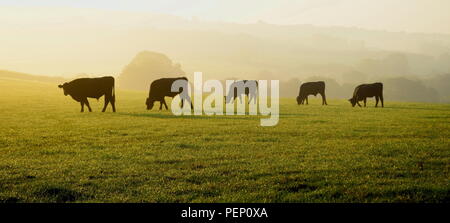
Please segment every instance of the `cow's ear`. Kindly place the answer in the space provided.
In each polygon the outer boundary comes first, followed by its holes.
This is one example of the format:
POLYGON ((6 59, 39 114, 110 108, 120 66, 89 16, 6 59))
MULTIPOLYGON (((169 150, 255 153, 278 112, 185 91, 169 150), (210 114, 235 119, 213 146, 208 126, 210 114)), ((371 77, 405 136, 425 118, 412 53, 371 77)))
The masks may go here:
POLYGON ((58 85, 59 88, 63 88, 63 85, 58 85))

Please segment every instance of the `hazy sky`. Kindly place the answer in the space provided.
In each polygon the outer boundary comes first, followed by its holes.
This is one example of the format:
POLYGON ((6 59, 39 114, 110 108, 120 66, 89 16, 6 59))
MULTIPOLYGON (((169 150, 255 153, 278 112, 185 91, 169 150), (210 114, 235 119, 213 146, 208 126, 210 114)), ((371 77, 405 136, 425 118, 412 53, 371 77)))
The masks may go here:
POLYGON ((245 23, 250 23, 262 20, 268 23, 283 24, 307 24, 331 26, 347 26, 394 31, 423 32, 450 33, 450 0, 163 0, 40 0, 0 0, 0 7, 16 6, 27 7, 59 7, 86 8, 108 10, 149 12, 175 15, 187 18, 197 17, 203 20, 209 20, 245 23))
POLYGON ((254 23, 260 21, 273 24, 309 24, 321 26, 338 26, 355 27, 376 30, 435 33, 450 33, 450 0, 176 0, 0 0, 0 70, 4 69, 37 74, 56 75, 68 75, 77 73, 116 74, 141 50, 157 50, 150 40, 144 43, 136 40, 140 33, 131 34, 123 31, 134 27, 143 28, 151 27, 152 22, 163 21, 160 25, 164 27, 169 23, 187 25, 174 17, 161 16, 162 13, 188 19, 196 18, 202 21, 217 21, 241 23, 254 23))

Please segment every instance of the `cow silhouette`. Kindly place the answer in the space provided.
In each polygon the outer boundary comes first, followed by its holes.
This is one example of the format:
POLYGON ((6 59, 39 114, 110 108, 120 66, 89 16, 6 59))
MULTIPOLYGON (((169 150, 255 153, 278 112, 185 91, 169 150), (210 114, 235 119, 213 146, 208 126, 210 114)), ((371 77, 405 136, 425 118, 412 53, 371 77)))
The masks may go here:
POLYGON ((181 106, 183 107, 185 100, 191 104, 191 109, 193 109, 192 102, 188 94, 188 79, 185 77, 181 77, 177 78, 164 78, 158 79, 152 82, 150 86, 149 95, 146 101, 147 110, 151 110, 153 108, 155 100, 160 102, 160 106, 159 110, 161 110, 163 105, 165 106, 166 110, 168 110, 168 107, 165 101, 165 97, 174 97, 179 94, 181 98, 181 106), (180 89, 174 92, 171 91, 172 84, 177 80, 181 80, 185 81, 180 89))
POLYGON ((303 83, 300 87, 299 96, 297 96, 297 101, 298 105, 302 104, 303 105, 306 99, 306 104, 308 104, 308 96, 311 95, 317 96, 315 95, 320 94, 322 98, 322 105, 327 105, 325 93, 325 82, 321 81, 317 81, 319 82, 309 82, 303 83))
POLYGON ((364 107, 366 107, 367 98, 370 97, 375 97, 376 101, 375 107, 378 107, 379 100, 381 100, 382 107, 384 107, 383 88, 383 84, 378 82, 377 83, 369 84, 362 84, 356 87, 353 94, 353 97, 349 99, 349 101, 352 105, 353 108, 356 104, 360 107, 359 101, 364 101, 364 107))
POLYGON ((230 103, 233 99, 233 102, 238 97, 241 102, 242 102, 242 95, 245 94, 248 98, 248 103, 250 103, 253 99, 255 104, 257 101, 257 94, 258 82, 255 80, 244 80, 240 81, 236 81, 230 85, 228 94, 225 98, 226 103, 230 103))
POLYGON ((100 97, 105 96, 105 100, 104 105, 102 112, 106 110, 108 103, 111 103, 112 109, 114 113, 116 111, 115 104, 115 95, 114 78, 110 76, 104 76, 106 77, 92 78, 81 78, 70 81, 57 86, 63 89, 65 96, 70 95, 75 101, 80 102, 81 106, 81 112, 84 112, 84 104, 88 107, 90 113, 92 110, 87 99, 88 98, 95 98, 98 100, 100 97))

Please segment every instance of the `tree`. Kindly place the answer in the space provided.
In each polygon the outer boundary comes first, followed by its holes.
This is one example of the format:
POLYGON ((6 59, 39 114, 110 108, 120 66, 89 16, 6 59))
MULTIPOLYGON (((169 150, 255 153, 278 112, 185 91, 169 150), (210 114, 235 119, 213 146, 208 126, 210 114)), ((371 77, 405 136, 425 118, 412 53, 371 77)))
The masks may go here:
POLYGON ((174 64, 166 55, 159 53, 147 51, 144 51, 137 54, 134 58, 123 70, 118 79, 118 85, 122 88, 141 90, 148 90, 149 86, 151 82, 157 79, 167 77, 177 77, 184 76, 185 72, 181 68, 181 64, 174 64))

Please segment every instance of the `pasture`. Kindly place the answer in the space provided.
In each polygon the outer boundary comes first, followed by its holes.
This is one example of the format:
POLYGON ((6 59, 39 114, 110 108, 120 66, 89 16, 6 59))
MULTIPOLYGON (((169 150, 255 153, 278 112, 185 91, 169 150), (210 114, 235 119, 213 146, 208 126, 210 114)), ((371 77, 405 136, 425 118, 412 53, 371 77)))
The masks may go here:
POLYGON ((116 90, 117 113, 112 113, 110 107, 102 114, 103 97, 98 101, 89 98, 93 112, 79 113, 80 105, 66 95, 54 84, 26 81, 0 79, 0 202, 450 202, 450 104, 407 103, 393 102, 385 94, 385 108, 373 108, 374 100, 368 100, 368 108, 352 108, 349 101, 328 99, 328 106, 322 106, 320 97, 310 97, 309 106, 297 106, 295 98, 281 99, 280 120, 275 127, 260 127, 260 116, 175 116, 169 111, 145 110, 145 102, 148 92, 116 90))

